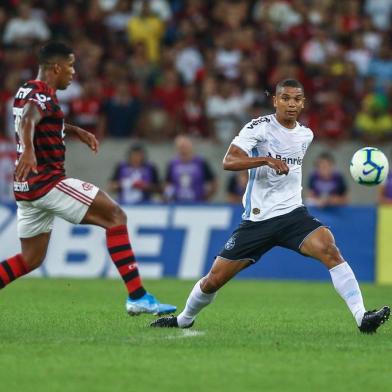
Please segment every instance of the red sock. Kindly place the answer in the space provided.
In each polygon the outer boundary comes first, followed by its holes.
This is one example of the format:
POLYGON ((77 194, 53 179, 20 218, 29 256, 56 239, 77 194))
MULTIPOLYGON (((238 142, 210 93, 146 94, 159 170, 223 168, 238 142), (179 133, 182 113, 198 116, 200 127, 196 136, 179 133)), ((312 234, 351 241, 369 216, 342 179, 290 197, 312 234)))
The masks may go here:
POLYGON ((127 288, 130 298, 137 299, 143 296, 146 292, 142 284, 134 254, 130 242, 127 227, 126 225, 122 225, 110 228, 106 230, 106 235, 108 251, 124 282, 127 288))
POLYGON ((0 263, 0 289, 4 288, 7 285, 16 279, 26 274, 30 271, 29 267, 25 263, 21 254, 16 255, 0 263))

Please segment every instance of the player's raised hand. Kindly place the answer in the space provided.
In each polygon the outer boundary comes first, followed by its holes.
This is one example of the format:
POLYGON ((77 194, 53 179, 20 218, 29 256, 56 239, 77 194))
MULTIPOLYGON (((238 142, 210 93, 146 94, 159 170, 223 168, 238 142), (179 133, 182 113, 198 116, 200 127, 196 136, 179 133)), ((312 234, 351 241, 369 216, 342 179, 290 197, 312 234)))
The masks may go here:
POLYGON ((273 157, 268 157, 267 159, 266 157, 267 165, 270 167, 275 170, 278 175, 287 175, 289 171, 289 169, 288 165, 284 162, 278 159, 272 158, 273 157))
POLYGON ((15 175, 16 181, 25 181, 31 171, 36 174, 38 174, 37 166, 37 162, 35 154, 33 150, 25 150, 21 155, 16 166, 15 175))

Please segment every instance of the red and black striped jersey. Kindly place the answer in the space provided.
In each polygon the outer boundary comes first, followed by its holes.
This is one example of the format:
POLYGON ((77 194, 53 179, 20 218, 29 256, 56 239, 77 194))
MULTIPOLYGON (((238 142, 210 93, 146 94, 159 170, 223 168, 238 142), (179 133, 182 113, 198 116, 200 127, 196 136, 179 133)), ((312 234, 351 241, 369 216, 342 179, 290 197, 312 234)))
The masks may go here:
POLYGON ((65 146, 63 141, 64 133, 64 114, 59 105, 54 89, 50 88, 44 81, 33 80, 25 83, 16 93, 14 102, 13 111, 15 123, 17 150, 17 161, 24 150, 19 134, 19 127, 24 105, 28 102, 36 105, 42 117, 40 121, 35 128, 33 143, 37 161, 37 168, 38 174, 30 172, 25 182, 19 182, 14 179, 14 189, 15 197, 17 201, 25 200, 30 201, 35 200, 43 196, 47 193, 60 181, 65 177, 64 161, 65 159, 65 146))

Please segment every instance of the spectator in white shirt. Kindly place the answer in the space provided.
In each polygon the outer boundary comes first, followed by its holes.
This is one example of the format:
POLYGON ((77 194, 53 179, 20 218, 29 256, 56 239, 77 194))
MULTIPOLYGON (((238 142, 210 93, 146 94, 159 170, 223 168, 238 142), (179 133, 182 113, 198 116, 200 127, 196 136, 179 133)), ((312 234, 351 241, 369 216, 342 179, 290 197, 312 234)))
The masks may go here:
MULTIPOLYGON (((156 15, 160 19, 165 22, 169 21, 172 17, 172 12, 170 6, 170 5, 167 0, 148 0, 150 7, 151 12, 156 15)), ((132 12, 136 15, 140 15, 142 8, 143 2, 147 1, 145 0, 135 0, 133 3, 132 12)))
POLYGON ((247 103, 242 96, 236 93, 234 82, 226 79, 217 82, 217 92, 208 97, 206 103, 206 110, 208 119, 211 121, 213 134, 217 140, 222 143, 227 143, 231 141, 238 129, 239 124, 246 119, 246 115, 247 103))
POLYGON ((366 75, 368 68, 369 62, 371 58, 371 54, 370 50, 365 47, 364 42, 362 35, 354 35, 353 40, 353 47, 345 53, 345 57, 348 61, 352 62, 355 66, 360 75, 362 76, 366 75))
POLYGON ((389 29, 391 21, 392 11, 392 0, 366 0, 364 7, 365 12, 371 17, 375 26, 379 29, 385 31, 389 29))
POLYGON ((215 61, 215 66, 219 73, 223 74, 226 78, 231 79, 235 79, 239 77, 239 68, 242 57, 242 53, 239 49, 235 47, 234 34, 227 32, 216 40, 219 47, 216 52, 215 61))
POLYGON ((45 22, 37 16, 33 15, 30 3, 24 0, 18 7, 18 16, 10 19, 5 28, 3 39, 4 44, 21 44, 25 46, 35 41, 41 42, 50 39, 50 31, 45 22))
POLYGON ((303 45, 301 54, 303 60, 305 64, 315 66, 320 66, 324 64, 329 56, 335 54, 337 51, 337 47, 336 43, 329 38, 327 34, 324 30, 319 29, 314 36, 303 45))
POLYGON ((190 42, 184 41, 180 41, 176 48, 176 53, 175 66, 177 70, 181 75, 183 79, 186 84, 190 84, 194 82, 197 73, 203 66, 203 58, 200 52, 196 47, 192 45, 192 40, 187 40, 190 42))

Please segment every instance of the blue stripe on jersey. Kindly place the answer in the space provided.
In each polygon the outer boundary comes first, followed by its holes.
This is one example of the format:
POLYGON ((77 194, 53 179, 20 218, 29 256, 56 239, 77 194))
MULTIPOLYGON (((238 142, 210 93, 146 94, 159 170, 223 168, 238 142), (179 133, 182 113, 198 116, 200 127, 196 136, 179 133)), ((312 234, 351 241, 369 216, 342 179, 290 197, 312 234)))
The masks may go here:
MULTIPOLYGON (((250 170, 249 183, 248 182, 247 192, 245 200, 245 210, 242 217, 244 219, 246 219, 250 217, 251 207, 251 194, 256 175, 256 172, 257 168, 254 168, 250 170)), ((252 151, 252 157, 258 157, 258 153, 257 148, 253 148, 252 151)))

